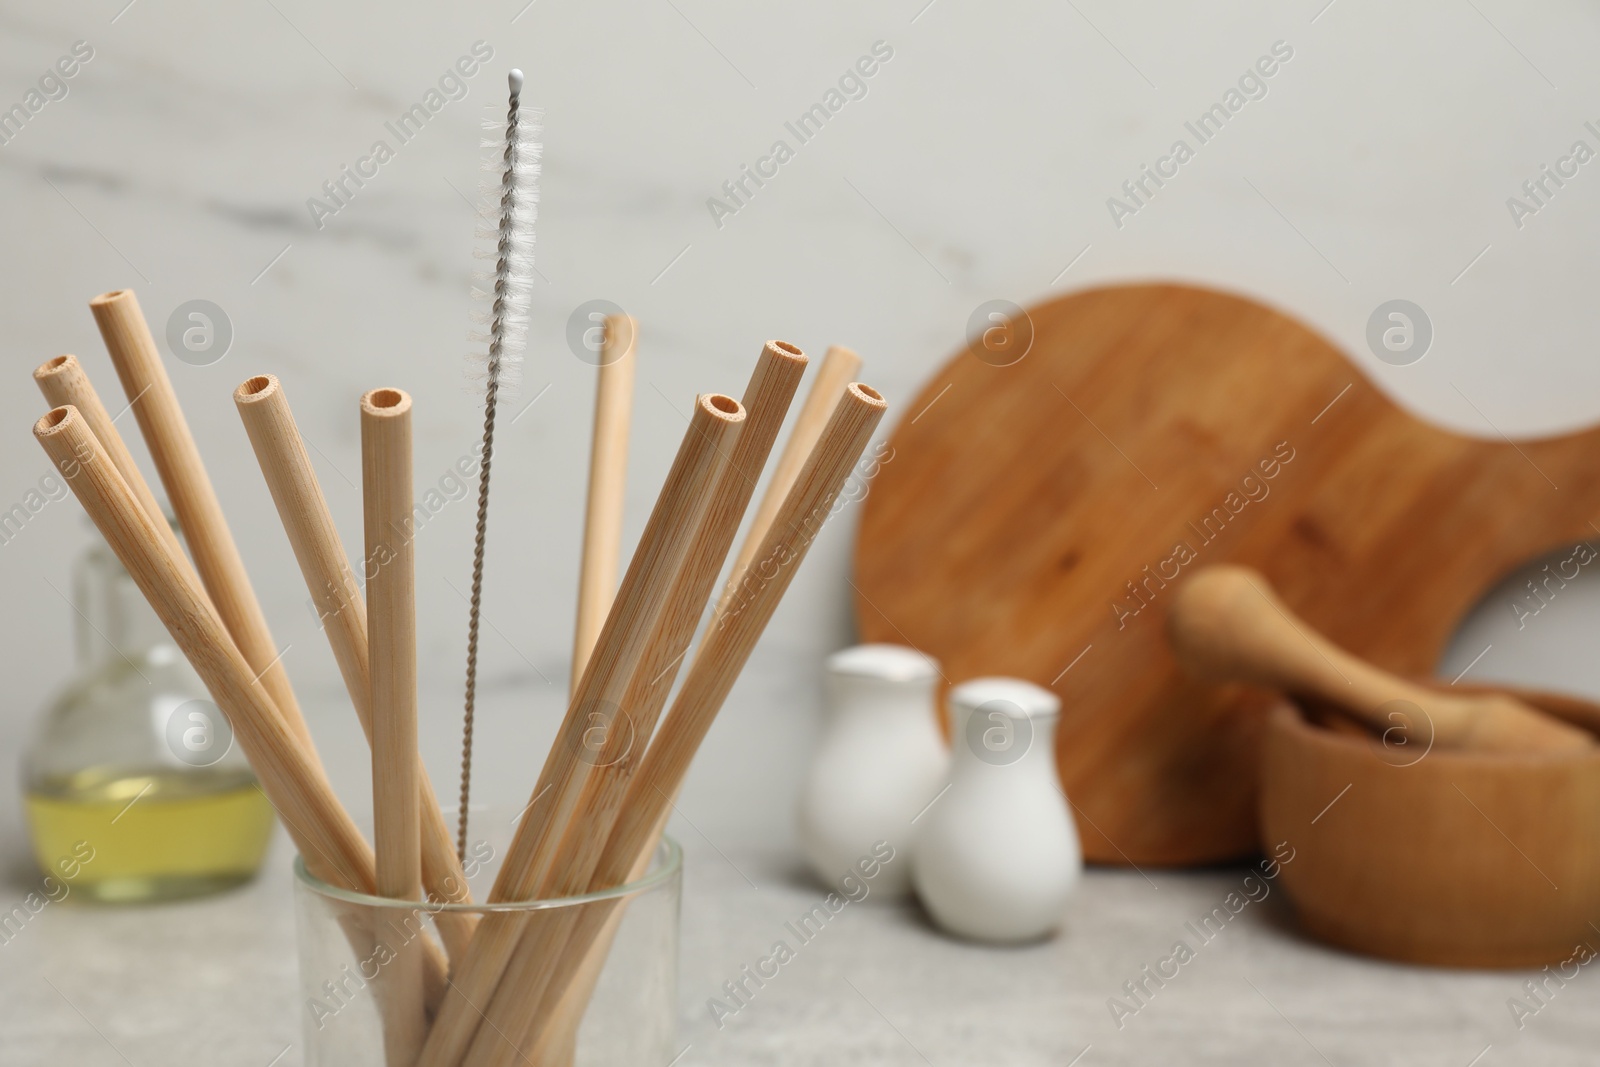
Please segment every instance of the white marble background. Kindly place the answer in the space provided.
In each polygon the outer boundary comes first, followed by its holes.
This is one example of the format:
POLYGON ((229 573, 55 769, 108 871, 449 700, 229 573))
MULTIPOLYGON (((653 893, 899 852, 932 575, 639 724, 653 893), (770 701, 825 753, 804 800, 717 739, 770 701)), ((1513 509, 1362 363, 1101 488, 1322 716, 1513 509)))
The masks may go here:
MULTIPOLYGON (((972 308, 996 296, 1026 305, 1084 285, 1172 277, 1243 291, 1295 313, 1336 340, 1377 385, 1420 416, 1470 435, 1539 434, 1575 429, 1600 417, 1592 247, 1600 228, 1600 163, 1588 165, 1519 230, 1505 202, 1600 120, 1600 12, 1572 0, 1529 6, 1494 0, 1107 3, 825 2, 781 7, 696 0, 325 5, 289 0, 214 5, 102 0, 56 6, 0 3, 0 107, 8 107, 80 39, 95 56, 0 152, 4 388, 0 390, 0 509, 22 499, 48 467, 26 430, 43 405, 26 374, 49 355, 77 351, 107 392, 116 387, 85 302, 101 290, 133 286, 158 332, 180 302, 205 297, 226 309, 237 333, 231 352, 211 367, 169 366, 308 713, 351 807, 365 806, 365 754, 228 394, 245 376, 269 370, 285 380, 349 545, 359 544, 356 396, 376 384, 400 385, 418 396, 418 485, 434 482, 477 438, 478 404, 462 373, 466 329, 480 113, 501 105, 506 68, 526 70, 525 101, 547 109, 537 284, 525 381, 497 453, 478 778, 483 799, 511 804, 531 783, 565 693, 593 374, 563 340, 568 313, 591 298, 611 299, 640 318, 642 339, 628 505, 628 543, 641 527, 696 390, 739 390, 762 339, 784 337, 814 353, 843 342, 867 357, 865 376, 900 406, 957 346, 972 308), (321 230, 304 204, 479 39, 494 49, 488 67, 321 230), (1278 40, 1294 51, 1269 84, 1143 211, 1116 228, 1105 202, 1278 40), (869 85, 736 216, 716 227, 705 202, 879 40, 894 50, 869 85), (1420 303, 1437 331, 1431 352, 1411 367, 1380 364, 1363 341, 1368 314, 1392 297, 1420 303)), ((853 516, 826 532, 710 738, 682 801, 684 839, 782 853, 792 845, 792 801, 818 722, 818 660, 852 640, 846 571, 853 516)), ((91 533, 72 502, 52 503, 0 550, 6 752, 70 668, 71 608, 54 591, 91 533)), ((1600 694, 1600 669, 1587 641, 1600 614, 1600 586, 1587 574, 1520 632, 1502 590, 1467 625, 1441 669, 1600 694)), ((453 503, 427 526, 418 543, 426 749, 436 782, 454 780, 472 505, 453 503)), ((25 857, 13 755, 0 762, 0 847, 19 873, 25 857)), ((1453 1050, 1407 1057, 1404 1062, 1458 1063, 1453 1050)))

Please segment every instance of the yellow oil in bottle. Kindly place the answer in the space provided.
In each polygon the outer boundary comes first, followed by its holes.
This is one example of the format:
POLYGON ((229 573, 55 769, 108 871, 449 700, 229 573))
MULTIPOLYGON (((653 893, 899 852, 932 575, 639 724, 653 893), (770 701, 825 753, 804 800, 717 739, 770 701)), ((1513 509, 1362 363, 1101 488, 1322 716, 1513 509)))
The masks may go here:
POLYGON ((44 871, 54 873, 63 858, 93 854, 70 881, 73 894, 108 902, 157 901, 200 895, 247 882, 255 875, 271 836, 274 810, 248 770, 233 769, 132 772, 125 770, 87 769, 65 777, 39 782, 27 794, 26 803, 35 857, 44 871))

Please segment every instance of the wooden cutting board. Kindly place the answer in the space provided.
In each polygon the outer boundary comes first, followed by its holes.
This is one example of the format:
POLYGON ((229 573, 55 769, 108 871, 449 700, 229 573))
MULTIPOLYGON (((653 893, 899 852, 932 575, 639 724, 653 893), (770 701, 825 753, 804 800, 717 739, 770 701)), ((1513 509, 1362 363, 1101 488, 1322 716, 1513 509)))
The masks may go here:
POLYGON ((1104 288, 1071 295, 1030 310, 1034 340, 1024 359, 1005 367, 962 351, 906 407, 865 504, 854 563, 861 640, 905 643, 938 657, 948 682, 1001 673, 1051 686, 1063 699, 1057 758, 1089 859, 1112 864, 1187 865, 1234 859, 1256 848, 1257 762, 1265 694, 1195 684, 1181 677, 1165 645, 1163 616, 1183 573, 1207 563, 1242 562, 1261 570, 1296 612, 1343 647, 1397 673, 1429 674, 1464 613, 1508 570, 1545 550, 1599 537, 1600 429, 1543 440, 1505 441, 1489 424, 1498 406, 1493 394, 1469 397, 1484 414, 1483 438, 1468 438, 1425 424, 1388 402, 1328 341, 1281 313, 1236 296, 1171 284, 1104 288))

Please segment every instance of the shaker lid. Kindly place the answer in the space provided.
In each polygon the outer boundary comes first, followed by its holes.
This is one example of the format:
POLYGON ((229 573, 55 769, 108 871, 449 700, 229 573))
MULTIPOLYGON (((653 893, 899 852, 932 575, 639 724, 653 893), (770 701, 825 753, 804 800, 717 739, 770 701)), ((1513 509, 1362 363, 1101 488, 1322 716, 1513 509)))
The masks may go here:
POLYGON ((969 680, 954 687, 949 694, 950 704, 966 713, 995 701, 1004 701, 1017 707, 1023 716, 1031 720, 1056 717, 1059 713, 1062 701, 1051 691, 1028 681, 1006 677, 992 676, 969 680))
POLYGON ((928 655, 908 647, 890 644, 866 644, 848 648, 832 654, 825 660, 825 669, 832 674, 895 681, 922 681, 935 679, 939 673, 938 662, 928 655))

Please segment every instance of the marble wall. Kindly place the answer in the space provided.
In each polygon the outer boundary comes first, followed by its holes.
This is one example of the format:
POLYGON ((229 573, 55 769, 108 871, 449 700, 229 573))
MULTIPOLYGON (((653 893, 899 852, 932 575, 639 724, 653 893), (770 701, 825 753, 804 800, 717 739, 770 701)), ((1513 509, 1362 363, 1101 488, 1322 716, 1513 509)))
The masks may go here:
MULTIPOLYGON (((365 753, 228 394, 243 377, 269 370, 284 379, 351 548, 360 544, 356 396, 376 384, 400 385, 417 395, 417 482, 434 486, 476 439, 479 403, 464 372, 481 117, 501 107, 506 69, 527 71, 526 102, 545 108, 545 158, 529 353, 496 466, 479 758, 480 796, 520 804, 563 706, 594 371, 567 348, 567 317, 585 300, 609 299, 639 317, 642 337, 628 500, 627 541, 640 530, 696 390, 738 390, 763 339, 856 347, 873 382, 900 408, 961 339, 970 312, 993 297, 1026 305, 1085 285, 1167 277, 1243 291, 1295 313, 1337 341, 1378 386, 1418 415, 1468 435, 1535 434, 1574 429, 1600 414, 1591 241, 1600 229, 1600 172, 1574 146, 1598 147, 1600 14, 1574 0, 1527 8, 1497 0, 1388 6, 1357 0, 1217 4, 907 0, 775 6, 687 0, 321 5, 292 0, 225 5, 99 0, 69 5, 0 4, 0 107, 23 107, 0 117, 0 275, 4 304, 0 507, 23 501, 49 468, 26 430, 43 405, 25 375, 44 357, 77 351, 108 391, 115 383, 85 304, 98 291, 134 286, 158 332, 187 300, 212 300, 233 325, 230 351, 209 364, 169 366, 304 702, 352 807, 364 806, 365 753), (1368 316, 1392 298, 1416 302, 1435 329, 1427 356, 1404 367, 1379 361, 1366 343, 1368 316), (1232 92, 1240 103, 1223 130, 1201 143, 1185 127, 1232 92), (371 175, 333 204, 322 191, 348 165, 371 175), (1155 196, 1128 196, 1147 164, 1170 172, 1155 196), (821 132, 789 128, 819 101, 831 114, 821 132), (420 102, 429 117, 402 139, 391 126, 420 102), (747 165, 770 176, 730 198, 747 165), (1182 137, 1193 157, 1162 163, 1182 137)), ((853 516, 826 531, 710 738, 682 803, 685 835, 787 841, 804 756, 818 729, 820 657, 852 640, 847 575, 853 516)), ((51 501, 0 546, 0 646, 7 752, 71 666, 69 566, 91 535, 74 503, 51 501)), ((1531 621, 1516 618, 1512 585, 1490 596, 1442 668, 1600 693, 1600 671, 1584 640, 1600 614, 1600 587, 1585 575, 1531 621)), ((473 507, 452 500, 418 534, 425 743, 436 780, 453 779, 473 507)), ((14 757, 0 762, 0 837, 20 855, 14 757)))

